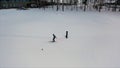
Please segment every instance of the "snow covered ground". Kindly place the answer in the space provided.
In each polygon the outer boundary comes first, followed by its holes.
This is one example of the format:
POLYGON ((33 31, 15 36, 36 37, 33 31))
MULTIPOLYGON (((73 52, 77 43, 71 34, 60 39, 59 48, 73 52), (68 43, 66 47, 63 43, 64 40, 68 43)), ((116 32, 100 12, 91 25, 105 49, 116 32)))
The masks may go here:
POLYGON ((72 68, 111 68, 120 68, 120 13, 118 12, 101 12, 101 13, 94 11, 85 11, 87 12, 79 11, 64 11, 66 12, 50 10, 34 9, 25 10, 7 9, 3 9, 5 10, 0 10, 0 68, 30 68, 40 67, 40 68, 44 67, 51 68, 49 67, 60 68, 67 68, 65 67, 72 68), (55 44, 51 42, 53 32, 57 37, 55 44), (69 32, 69 38, 65 40, 65 31, 68 30, 69 32))

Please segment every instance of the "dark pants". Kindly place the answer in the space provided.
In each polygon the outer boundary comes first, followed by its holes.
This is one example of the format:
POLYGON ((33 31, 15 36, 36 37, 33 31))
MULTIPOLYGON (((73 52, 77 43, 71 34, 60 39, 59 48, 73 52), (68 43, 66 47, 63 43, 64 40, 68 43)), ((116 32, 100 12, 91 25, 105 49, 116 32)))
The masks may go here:
POLYGON ((53 42, 55 42, 55 36, 53 39, 53 42))

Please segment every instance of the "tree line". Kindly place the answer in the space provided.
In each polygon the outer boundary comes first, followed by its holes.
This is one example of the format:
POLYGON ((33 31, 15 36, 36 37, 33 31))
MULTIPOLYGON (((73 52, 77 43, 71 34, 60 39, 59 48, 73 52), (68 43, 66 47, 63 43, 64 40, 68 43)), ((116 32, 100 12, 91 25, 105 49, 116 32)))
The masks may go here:
POLYGON ((53 9, 55 5, 56 7, 56 11, 60 10, 62 7, 62 11, 63 11, 67 8, 64 8, 68 6, 72 8, 69 9, 74 10, 75 9, 76 10, 80 9, 79 8, 84 10, 82 11, 86 11, 89 7, 91 7, 96 10, 100 12, 101 12, 102 8, 103 10, 105 6, 109 12, 111 8, 112 11, 117 11, 117 8, 119 12, 120 10, 120 0, 114 0, 114 3, 113 1, 112 3, 113 0, 109 0, 109 2, 105 2, 105 0, 92 0, 92 3, 91 0, 34 0, 36 4, 36 7, 40 8, 44 8, 44 9, 48 6, 52 6, 53 9))
POLYGON ((103 10, 101 9, 107 9, 108 11, 112 10, 113 11, 120 11, 120 0, 109 0, 107 1, 109 2, 104 2, 108 0, 25 0, 30 2, 23 3, 25 2, 22 2, 22 0, 20 0, 21 2, 20 3, 16 2, 13 2, 17 0, 0 0, 0 6, 2 6, 2 2, 3 2, 8 5, 7 6, 10 4, 11 5, 10 3, 17 3, 17 7, 33 8, 44 8, 45 9, 49 7, 50 5, 53 9, 57 9, 55 10, 57 11, 61 10, 64 11, 69 8, 71 11, 76 10, 78 11, 78 9, 83 9, 81 10, 85 11, 89 9, 90 10, 94 9, 100 12, 103 10))

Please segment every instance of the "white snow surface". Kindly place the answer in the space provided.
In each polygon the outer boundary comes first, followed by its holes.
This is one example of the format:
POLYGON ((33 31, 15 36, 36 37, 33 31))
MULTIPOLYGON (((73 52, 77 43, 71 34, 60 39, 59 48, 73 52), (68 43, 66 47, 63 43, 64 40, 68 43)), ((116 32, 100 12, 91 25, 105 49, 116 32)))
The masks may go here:
POLYGON ((64 11, 66 12, 52 10, 48 9, 44 10, 35 8, 37 9, 22 10, 10 9, 6 9, 0 10, 0 68, 51 68, 102 68, 120 68, 120 13, 118 12, 106 12, 88 11, 85 12, 81 11, 64 11), (56 42, 52 43, 52 36, 53 32, 57 37, 56 42), (69 32, 69 38, 65 40, 65 31, 68 30, 69 32))

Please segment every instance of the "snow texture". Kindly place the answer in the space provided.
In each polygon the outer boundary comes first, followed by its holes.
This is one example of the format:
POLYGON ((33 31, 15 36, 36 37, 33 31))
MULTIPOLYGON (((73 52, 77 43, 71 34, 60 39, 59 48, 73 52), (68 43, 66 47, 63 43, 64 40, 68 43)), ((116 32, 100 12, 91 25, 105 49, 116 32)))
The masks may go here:
POLYGON ((72 68, 111 68, 119 68, 120 66, 120 13, 118 12, 105 12, 87 11, 86 12, 80 11, 67 11, 61 12, 63 11, 57 11, 49 9, 43 10, 44 9, 39 9, 35 8, 37 9, 22 10, 10 9, 6 9, 0 10, 0 68, 29 68, 33 68, 37 67, 44 68, 44 67, 51 68, 55 67, 56 68, 67 68, 65 67, 72 68), (56 42, 51 42, 52 40, 52 36, 53 32, 57 37, 56 42), (65 38, 65 31, 69 31, 68 39, 65 38))

